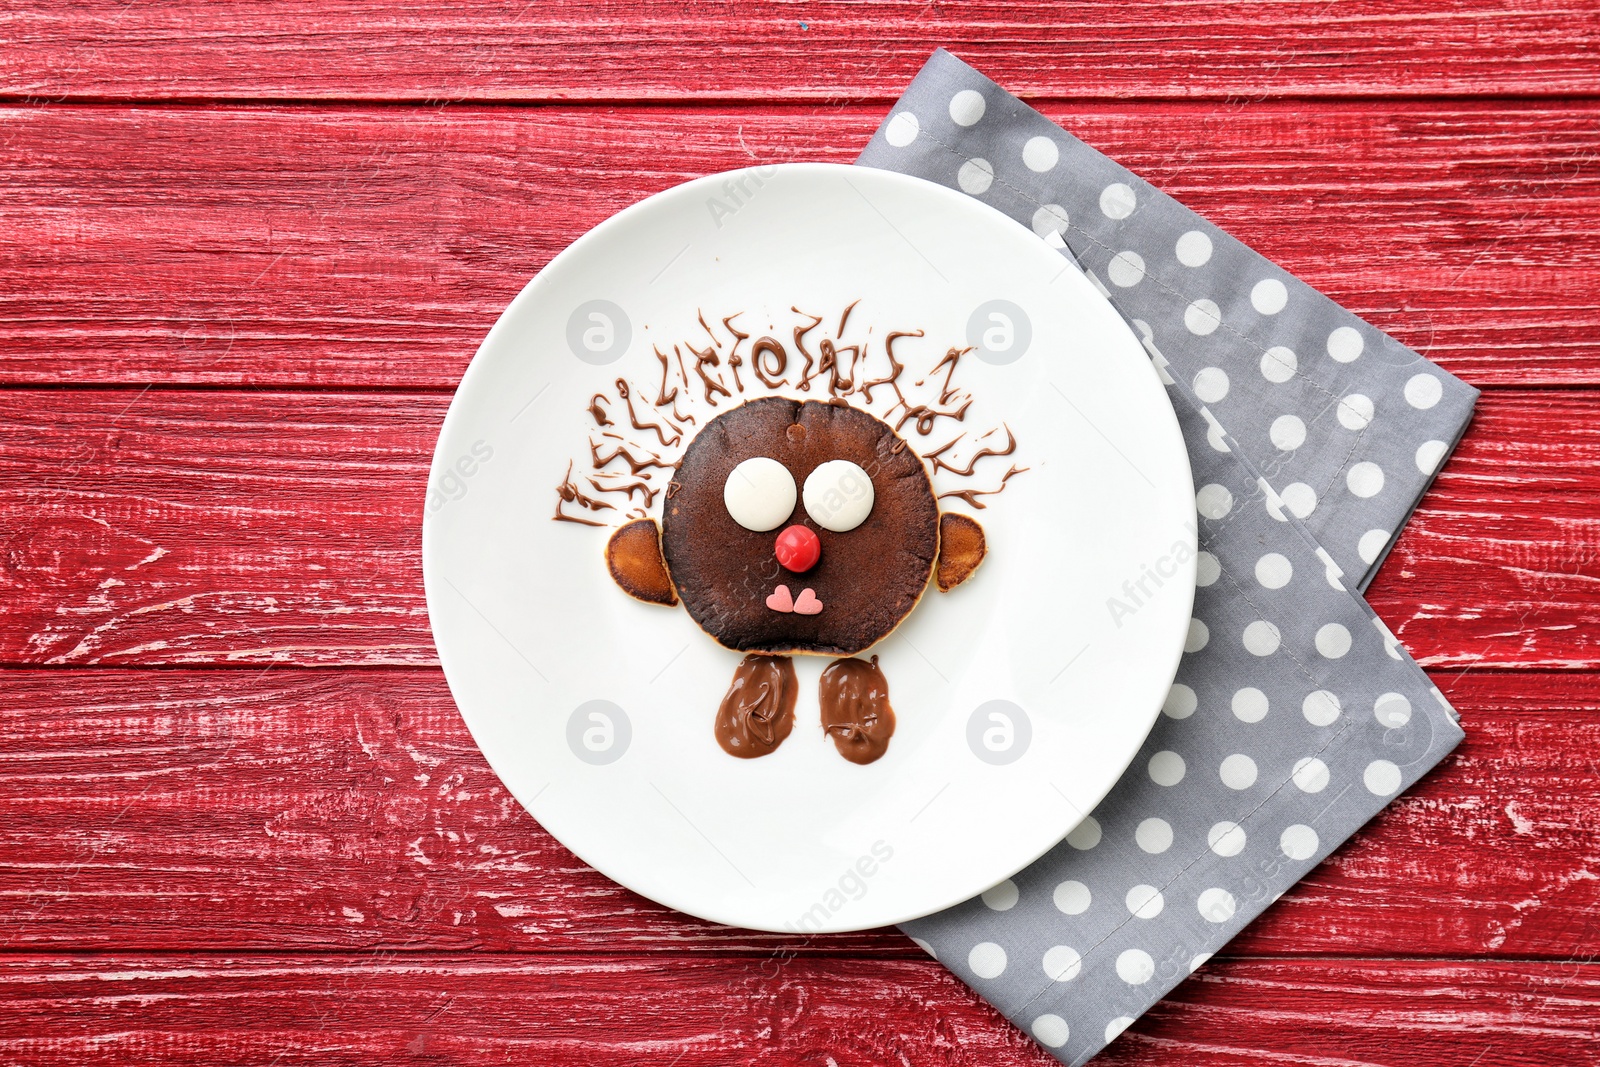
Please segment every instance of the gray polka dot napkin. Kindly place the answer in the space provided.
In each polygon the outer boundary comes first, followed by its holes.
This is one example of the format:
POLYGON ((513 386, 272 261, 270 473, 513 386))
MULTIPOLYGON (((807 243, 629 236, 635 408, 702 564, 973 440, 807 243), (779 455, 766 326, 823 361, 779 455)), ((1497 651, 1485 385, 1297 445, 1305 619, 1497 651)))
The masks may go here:
POLYGON ((857 161, 955 187, 999 209, 1075 259, 1132 325, 1166 382, 1191 452, 1199 520, 1199 584, 1186 652, 1160 718, 1128 772, 1093 814, 1040 861, 974 900, 904 927, 919 943, 1065 1063, 1087 1060, 1457 744, 1462 734, 1454 711, 1358 594, 1468 423, 1477 391, 1394 341, 1064 131, 942 49, 931 58, 857 161))

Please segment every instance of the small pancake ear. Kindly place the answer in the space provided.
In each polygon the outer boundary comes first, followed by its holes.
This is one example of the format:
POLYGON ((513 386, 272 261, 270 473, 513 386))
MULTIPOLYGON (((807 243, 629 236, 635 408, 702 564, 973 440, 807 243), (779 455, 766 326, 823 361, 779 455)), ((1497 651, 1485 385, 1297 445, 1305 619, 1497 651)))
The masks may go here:
POLYGON ((936 568, 935 580, 940 591, 947 592, 969 579, 986 555, 986 541, 982 527, 977 521, 963 514, 945 512, 940 515, 940 545, 936 568))
POLYGON ((667 606, 677 605, 678 598, 663 558, 658 524, 652 519, 638 519, 630 522, 617 529, 608 540, 605 551, 607 567, 616 584, 626 593, 642 601, 667 606))

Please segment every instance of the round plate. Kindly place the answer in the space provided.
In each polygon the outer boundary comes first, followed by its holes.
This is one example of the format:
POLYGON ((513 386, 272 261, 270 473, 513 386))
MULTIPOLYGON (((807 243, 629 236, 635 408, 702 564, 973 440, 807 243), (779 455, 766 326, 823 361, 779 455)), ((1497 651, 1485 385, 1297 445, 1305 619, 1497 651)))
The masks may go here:
POLYGON ((427 601, 444 671, 467 726, 508 789, 548 831, 590 865, 648 898, 713 921, 765 930, 840 931, 896 923, 958 904, 1018 871, 1072 831, 1122 774, 1151 726, 1172 680, 1189 625, 1195 571, 1194 487, 1174 412, 1146 352, 1091 281, 1041 239, 977 200, 919 179, 855 166, 795 164, 714 175, 660 193, 608 219, 555 258, 514 300, 483 342, 452 402, 433 461, 422 537, 427 601), (628 463, 673 460, 708 417, 761 394, 827 399, 827 374, 796 391, 800 353, 819 358, 824 340, 861 367, 844 400, 887 419, 923 457, 955 438, 933 475, 941 505, 981 521, 989 554, 969 582, 945 594, 931 587, 903 624, 864 655, 878 655, 899 726, 885 757, 864 767, 843 760, 820 726, 817 687, 827 658, 796 656, 799 695, 794 732, 771 756, 741 761, 723 753, 712 723, 741 656, 715 643, 684 611, 631 600, 611 579, 602 554, 610 528, 642 513, 659 520, 670 469, 628 463), (771 390, 727 358, 739 333, 780 339, 790 355, 787 384, 771 390), (890 332, 904 405, 882 384, 866 399, 855 386, 887 375, 890 332))

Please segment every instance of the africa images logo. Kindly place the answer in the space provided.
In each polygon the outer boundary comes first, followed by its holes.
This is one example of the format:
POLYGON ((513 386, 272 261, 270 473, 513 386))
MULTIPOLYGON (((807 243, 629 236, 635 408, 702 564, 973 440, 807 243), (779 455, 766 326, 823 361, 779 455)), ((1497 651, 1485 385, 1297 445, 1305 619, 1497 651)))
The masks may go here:
MULTIPOLYGON (((1166 583, 1177 575, 1184 564, 1195 558, 1195 551, 1186 539, 1173 542, 1168 552, 1160 556, 1152 563, 1143 565, 1137 577, 1124 581, 1121 589, 1122 597, 1112 596, 1107 599, 1106 605, 1112 621, 1120 629, 1125 619, 1135 614, 1146 604, 1153 600, 1166 583)), ((1185 528, 1192 538, 1196 531, 1196 524, 1188 523, 1185 528)))
POLYGON ((855 863, 845 868, 814 904, 797 919, 785 924, 785 928, 796 933, 817 933, 827 927, 829 920, 852 902, 861 900, 868 894, 869 882, 894 855, 894 849, 881 839, 872 843, 869 852, 858 857, 855 863))

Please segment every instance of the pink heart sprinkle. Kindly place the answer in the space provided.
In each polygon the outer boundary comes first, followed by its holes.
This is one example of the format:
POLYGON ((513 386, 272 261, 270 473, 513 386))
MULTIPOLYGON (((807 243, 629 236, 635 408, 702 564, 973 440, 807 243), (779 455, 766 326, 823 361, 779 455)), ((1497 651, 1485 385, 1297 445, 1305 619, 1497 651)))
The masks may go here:
POLYGON ((772 610, 784 613, 789 613, 797 610, 790 591, 787 585, 778 585, 774 591, 766 600, 766 605, 772 610))
POLYGON ((804 589, 794 603, 793 612, 805 615, 814 615, 820 613, 824 606, 810 587, 804 589))

